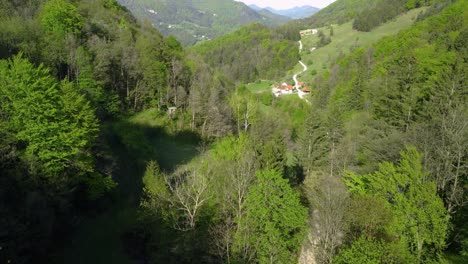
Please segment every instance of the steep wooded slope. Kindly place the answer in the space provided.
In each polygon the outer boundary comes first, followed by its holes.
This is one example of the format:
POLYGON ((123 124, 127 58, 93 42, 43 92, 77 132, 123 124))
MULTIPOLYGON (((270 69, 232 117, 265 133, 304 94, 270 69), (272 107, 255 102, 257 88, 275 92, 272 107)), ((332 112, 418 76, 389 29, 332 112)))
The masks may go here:
MULTIPOLYGON (((382 223, 383 228, 368 232, 361 222, 352 222, 350 227, 340 226, 348 235, 346 239, 336 243, 342 245, 336 259, 337 263, 355 263, 365 257, 362 251, 364 247, 373 252, 392 252, 390 248, 400 250, 392 256, 402 262, 427 262, 431 260, 442 261, 440 253, 445 244, 451 244, 452 249, 466 252, 467 230, 466 222, 467 176, 466 164, 468 144, 467 71, 468 16, 467 1, 461 0, 447 6, 442 12, 437 6, 432 6, 418 23, 394 36, 386 37, 369 47, 358 48, 349 55, 341 58, 325 73, 318 76, 314 84, 313 109, 305 126, 304 153, 309 149, 326 150, 326 155, 321 155, 315 160, 308 160, 306 164, 314 173, 328 175, 329 171, 335 169, 344 179, 350 189, 352 205, 348 217, 363 217, 359 208, 367 204, 369 196, 375 201, 382 198, 378 192, 372 194, 372 180, 378 181, 384 193, 389 194, 394 185, 384 182, 391 178, 393 168, 383 161, 398 163, 400 158, 398 153, 407 146, 414 146, 425 155, 413 158, 424 168, 418 177, 432 185, 424 187, 433 195, 436 191, 446 209, 441 210, 441 201, 431 209, 438 208, 425 216, 413 218, 417 211, 426 208, 428 201, 413 207, 399 207, 400 200, 387 197, 380 201, 391 206, 391 211, 387 212, 374 206, 369 206, 364 215, 380 215, 391 214, 384 219, 401 219, 396 215, 405 214, 409 223, 382 223), (450 216, 455 226, 451 231, 447 230, 447 224, 433 224, 433 217, 442 212, 450 216), (416 224, 419 232, 426 228, 424 223, 432 223, 425 234, 427 240, 419 240, 420 233, 414 233, 411 225, 416 224), (308 140, 312 137, 321 139, 316 141, 308 140), (401 230, 398 234, 390 230, 401 230)), ((410 195, 419 202, 429 197, 406 186, 397 191, 397 195, 410 195)), ((326 237, 314 237, 319 244, 329 242, 326 237)), ((406 172, 400 175, 412 175, 406 172)))
POLYGON ((251 82, 261 78, 269 78, 271 79, 279 77, 286 71, 292 68, 296 63, 299 58, 298 49, 296 43, 285 39, 282 35, 278 34, 274 31, 260 24, 256 23, 244 27, 234 32, 211 41, 202 43, 192 48, 193 51, 201 55, 209 65, 220 70, 234 82, 251 82))

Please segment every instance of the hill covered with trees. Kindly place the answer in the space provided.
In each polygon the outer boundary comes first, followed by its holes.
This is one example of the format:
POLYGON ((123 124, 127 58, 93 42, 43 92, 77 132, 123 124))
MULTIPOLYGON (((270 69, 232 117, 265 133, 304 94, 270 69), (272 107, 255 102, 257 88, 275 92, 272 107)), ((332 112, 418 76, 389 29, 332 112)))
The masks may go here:
MULTIPOLYGON (((466 1, 458 1, 452 4, 446 3, 446 8, 440 11, 440 6, 434 4, 428 14, 436 14, 422 19, 411 28, 401 31, 397 36, 387 37, 368 47, 363 47, 340 59, 325 73, 315 79, 313 105, 306 130, 312 138, 323 137, 323 141, 308 141, 308 147, 303 150, 326 148, 328 153, 328 166, 324 167, 317 162, 311 162, 309 166, 315 173, 329 175, 331 170, 337 170, 348 189, 348 211, 339 216, 351 222, 335 222, 341 226, 334 240, 324 237, 323 248, 328 256, 336 254, 336 260, 340 263, 358 262, 362 258, 373 259, 378 262, 392 261, 414 263, 441 261, 440 251, 450 244, 452 249, 464 251, 466 224, 458 221, 465 218, 466 185, 460 183, 466 181, 465 163, 467 142, 466 73, 466 43, 466 1), (312 128, 329 122, 334 125, 327 131, 312 128), (342 249, 327 251, 326 243, 337 243, 342 249), (361 225, 363 220, 382 221, 361 225), (339 238, 341 232, 348 234, 344 239, 339 238), (382 260, 382 256, 390 258, 382 260)), ((330 193, 328 199, 344 199, 330 193)))
POLYGON ((281 34, 258 23, 254 23, 244 27, 234 32, 211 41, 202 43, 190 49, 202 56, 203 60, 208 63, 211 67, 218 69, 226 76, 233 81, 245 83, 252 82, 259 79, 274 79, 279 77, 294 66, 299 58, 297 44, 291 41, 286 40, 281 34))
MULTIPOLYGON (((468 112, 467 106, 468 0, 446 1, 394 1, 390 6, 396 11, 378 20, 369 15, 387 8, 389 1, 339 0, 310 19, 273 29, 254 23, 220 38, 186 49, 173 37, 165 37, 149 23, 138 22, 129 11, 115 0, 86 0, 14 1, 0 0, 0 220, 0 263, 312 263, 465 263, 468 250, 467 202, 468 112), (421 5, 427 7, 397 34, 361 42, 345 53, 338 53, 314 76, 306 102, 295 95, 274 98, 269 87, 281 84, 305 51, 299 52, 297 25, 313 27, 330 23, 369 25, 370 34, 396 17, 421 5), (265 83, 266 89, 256 89, 265 83)), ((316 52, 332 44, 323 42, 316 52)), ((350 38, 358 31, 349 30, 350 38)))
POLYGON ((151 23, 165 36, 172 35, 185 46, 193 45, 200 42, 213 39, 231 32, 249 23, 256 22, 269 26, 276 26, 281 24, 287 22, 290 18, 272 13, 266 10, 259 12, 253 10, 241 2, 230 0, 202 0, 204 1, 166 0, 120 0, 119 2, 133 12, 136 17, 142 21, 147 19, 151 23))

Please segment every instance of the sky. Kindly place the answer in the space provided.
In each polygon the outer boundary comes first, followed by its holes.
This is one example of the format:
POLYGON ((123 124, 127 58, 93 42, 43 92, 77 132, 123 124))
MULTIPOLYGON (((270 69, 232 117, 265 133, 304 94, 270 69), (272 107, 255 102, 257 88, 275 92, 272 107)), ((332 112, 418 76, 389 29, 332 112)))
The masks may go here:
POLYGON ((292 7, 308 5, 320 8, 323 8, 336 0, 236 0, 243 2, 248 5, 254 4, 260 7, 268 7, 268 6, 278 10, 285 9, 294 8, 292 7))

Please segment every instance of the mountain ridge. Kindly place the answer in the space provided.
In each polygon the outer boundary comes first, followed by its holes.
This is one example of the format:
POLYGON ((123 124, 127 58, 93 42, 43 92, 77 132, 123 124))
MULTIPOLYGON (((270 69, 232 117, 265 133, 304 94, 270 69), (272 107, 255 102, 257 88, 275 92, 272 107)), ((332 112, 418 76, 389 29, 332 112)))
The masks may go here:
POLYGON ((311 16, 321 10, 320 8, 314 7, 309 5, 297 6, 287 9, 277 9, 270 7, 265 7, 263 8, 253 4, 254 5, 249 5, 249 7, 256 11, 265 10, 267 10, 275 14, 284 16, 288 17, 292 19, 297 19, 306 18, 311 16))
POLYGON ((164 35, 172 35, 177 39, 185 46, 193 45, 199 42, 212 39, 230 32, 252 22, 259 22, 267 26, 277 26, 288 21, 289 18, 272 13, 266 10, 257 12, 253 10, 243 3, 231 0, 208 0, 204 1, 198 0, 189 1, 181 0, 175 0, 171 1, 163 0, 119 0, 119 3, 127 8, 140 20, 147 20, 164 35))

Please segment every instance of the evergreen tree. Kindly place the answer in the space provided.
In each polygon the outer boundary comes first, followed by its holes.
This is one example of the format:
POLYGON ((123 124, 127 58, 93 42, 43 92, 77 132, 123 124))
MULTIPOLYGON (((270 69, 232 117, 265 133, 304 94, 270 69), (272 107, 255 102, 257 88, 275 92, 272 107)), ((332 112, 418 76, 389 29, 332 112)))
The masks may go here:
POLYGON ((238 251, 247 253, 248 254, 240 257, 249 262, 266 263, 295 263, 297 260, 297 253, 303 238, 303 232, 306 224, 307 210, 300 203, 298 195, 289 185, 287 180, 282 178, 278 172, 273 170, 265 170, 257 173, 257 183, 250 188, 246 201, 245 208, 245 215, 242 219, 238 219, 239 231, 236 235, 236 247, 238 251))

